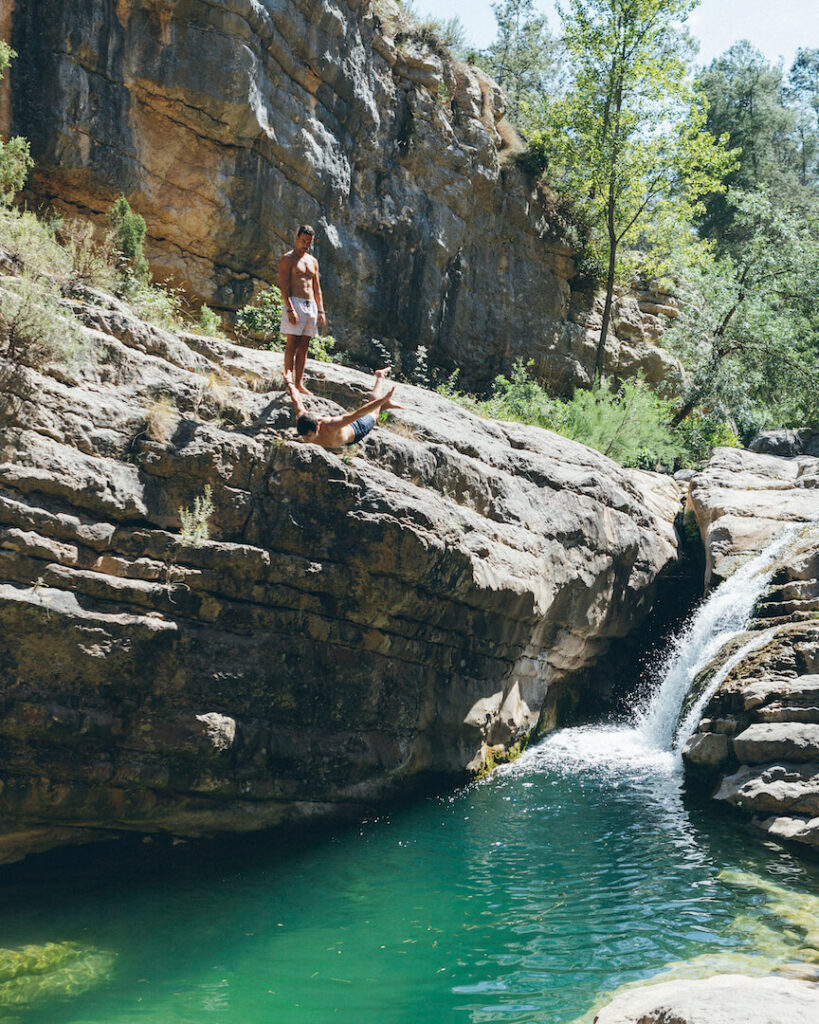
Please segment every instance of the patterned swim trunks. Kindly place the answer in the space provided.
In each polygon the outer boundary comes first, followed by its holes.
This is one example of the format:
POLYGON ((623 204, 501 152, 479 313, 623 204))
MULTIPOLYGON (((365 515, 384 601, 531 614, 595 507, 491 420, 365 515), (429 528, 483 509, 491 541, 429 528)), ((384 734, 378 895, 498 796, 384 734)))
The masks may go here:
POLYGON ((293 325, 285 308, 282 312, 280 330, 282 334, 289 335, 314 337, 318 334, 317 309, 315 301, 311 299, 304 299, 291 296, 290 300, 297 317, 297 322, 293 325))

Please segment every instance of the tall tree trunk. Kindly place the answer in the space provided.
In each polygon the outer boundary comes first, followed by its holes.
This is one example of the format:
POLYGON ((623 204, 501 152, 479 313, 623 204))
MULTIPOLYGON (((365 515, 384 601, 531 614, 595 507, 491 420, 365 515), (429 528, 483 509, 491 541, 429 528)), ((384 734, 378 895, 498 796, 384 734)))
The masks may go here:
POLYGON ((610 187, 607 214, 607 220, 609 243, 609 253, 604 306, 600 333, 597 346, 594 373, 595 383, 599 382, 602 376, 606 339, 611 316, 615 278, 617 239, 614 216, 615 212, 615 200, 613 183, 610 187))

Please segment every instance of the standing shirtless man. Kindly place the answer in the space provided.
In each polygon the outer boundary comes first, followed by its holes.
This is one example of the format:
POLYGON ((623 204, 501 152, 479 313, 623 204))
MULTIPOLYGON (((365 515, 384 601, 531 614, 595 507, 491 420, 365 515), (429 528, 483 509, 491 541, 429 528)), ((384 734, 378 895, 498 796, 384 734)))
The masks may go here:
POLYGON ((313 227, 303 224, 298 230, 293 249, 283 255, 278 265, 279 287, 282 295, 283 305, 280 331, 286 338, 284 362, 285 372, 291 372, 296 390, 303 394, 311 394, 302 382, 310 339, 318 334, 320 327, 326 325, 326 320, 319 277, 318 260, 309 253, 315 234, 313 227))

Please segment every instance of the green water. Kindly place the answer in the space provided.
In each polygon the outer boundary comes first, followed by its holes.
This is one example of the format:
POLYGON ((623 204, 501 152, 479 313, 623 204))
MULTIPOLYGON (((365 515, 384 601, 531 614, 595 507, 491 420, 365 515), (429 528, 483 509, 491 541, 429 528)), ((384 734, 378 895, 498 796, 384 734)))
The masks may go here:
POLYGON ((0 1020, 36 1024, 206 1024, 277 1024, 461 1022, 568 1022, 587 1012, 602 993, 662 971, 667 964, 707 956, 713 968, 732 952, 758 955, 760 966, 806 956, 803 929, 783 918, 760 883, 772 882, 794 894, 797 908, 819 894, 818 871, 775 847, 684 806, 673 756, 642 748, 639 735, 629 730, 568 730, 490 779, 448 799, 425 799, 377 820, 303 841, 265 837, 239 847, 179 847, 159 858, 148 846, 125 854, 113 845, 89 852, 80 850, 0 876, 0 947, 67 941, 114 955, 113 966, 86 992, 59 999, 52 990, 16 1008, 0 1005, 0 1020), (725 868, 747 873, 725 878, 725 868))

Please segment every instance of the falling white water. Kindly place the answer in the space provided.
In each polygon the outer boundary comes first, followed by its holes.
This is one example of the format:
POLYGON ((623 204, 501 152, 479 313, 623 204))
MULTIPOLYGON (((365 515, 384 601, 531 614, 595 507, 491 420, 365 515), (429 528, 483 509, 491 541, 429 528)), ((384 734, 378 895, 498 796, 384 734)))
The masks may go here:
POLYGON ((589 726, 559 730, 513 763, 500 769, 501 776, 532 771, 603 772, 611 782, 638 781, 649 772, 655 786, 666 780, 654 794, 658 798, 665 784, 669 787, 663 801, 672 804, 679 799, 680 745, 694 732, 705 705, 736 664, 770 637, 770 630, 755 631, 724 660, 682 722, 678 724, 685 698, 698 674, 747 629, 755 605, 768 586, 780 555, 797 534, 798 527, 783 532, 723 583, 697 609, 677 637, 659 675, 662 680, 644 707, 636 713, 632 725, 589 726))
POLYGON ((754 606, 768 585, 780 553, 794 538, 796 529, 788 529, 775 538, 756 556, 745 564, 715 590, 693 615, 675 641, 666 663, 662 682, 634 724, 648 746, 670 749, 678 735, 684 740, 694 729, 706 702, 729 672, 745 655, 765 641, 767 634, 756 635, 726 662, 686 717, 685 723, 678 729, 679 716, 686 696, 697 675, 718 656, 721 650, 747 628, 754 606), (689 732, 682 734, 690 724, 689 732))

